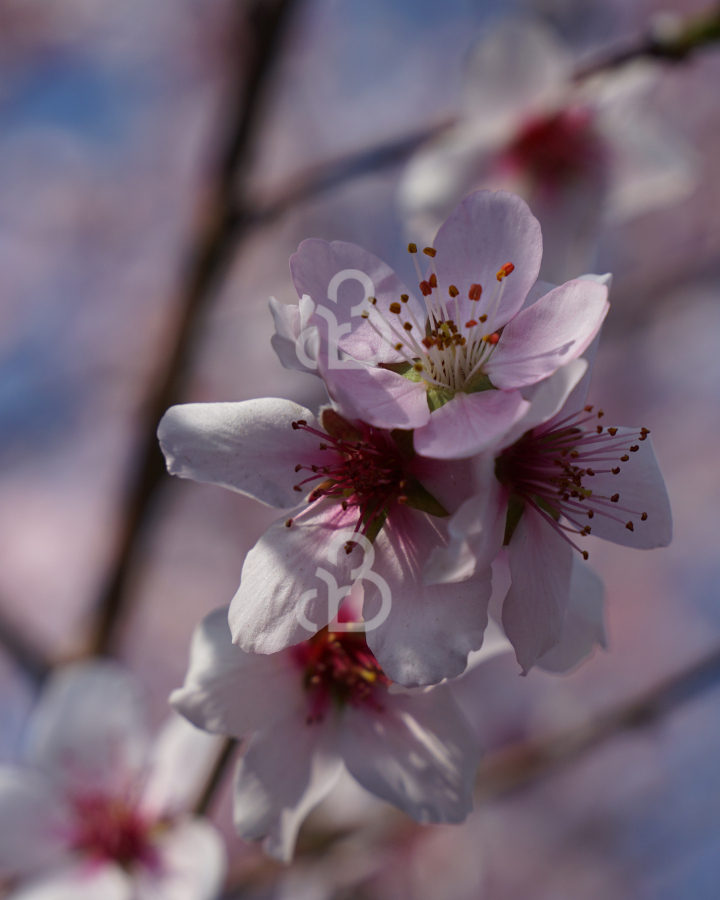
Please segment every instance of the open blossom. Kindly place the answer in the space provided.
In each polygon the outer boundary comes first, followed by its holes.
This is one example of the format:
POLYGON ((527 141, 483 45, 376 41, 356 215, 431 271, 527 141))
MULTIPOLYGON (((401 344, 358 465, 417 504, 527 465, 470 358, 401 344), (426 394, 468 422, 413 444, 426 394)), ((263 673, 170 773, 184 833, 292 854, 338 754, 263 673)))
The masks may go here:
POLYGON ((175 716, 152 747, 147 741, 134 684, 120 668, 107 662, 72 665, 54 674, 35 711, 30 726, 28 755, 23 767, 0 766, 0 874, 18 883, 11 900, 214 900, 222 883, 226 866, 223 840, 211 825, 187 813, 216 751, 216 743, 175 716))
POLYGON ((411 236, 429 241, 439 225, 464 195, 479 188, 504 188, 523 196, 540 219, 547 240, 544 276, 559 281, 592 265, 592 249, 602 217, 617 221, 678 202, 690 193, 695 184, 691 151, 649 110, 648 95, 657 81, 657 71, 647 62, 579 81, 573 79, 574 61, 569 52, 547 28, 532 20, 512 19, 501 22, 478 42, 468 61, 463 115, 458 123, 420 149, 408 165, 400 189, 400 202, 411 236))
POLYGON ((298 829, 309 812, 330 792, 344 767, 367 790, 421 822, 463 822, 472 807, 472 789, 479 756, 478 747, 446 684, 421 692, 392 689, 392 684, 367 646, 363 632, 322 630, 310 639, 279 653, 268 655, 248 654, 232 643, 226 609, 219 609, 207 616, 193 639, 189 670, 183 687, 172 694, 170 703, 198 727, 248 740, 235 779, 234 818, 238 833, 247 840, 263 839, 266 852, 285 861, 292 857, 298 829))
POLYGON ((460 508, 449 524, 451 540, 447 548, 436 549, 424 576, 428 582, 465 578, 469 572, 489 566, 504 546, 508 551, 511 581, 502 609, 502 625, 525 672, 558 643, 564 627, 575 556, 589 557, 581 542, 589 534, 629 547, 648 549, 669 545, 673 533, 669 499, 646 428, 608 427, 603 412, 585 404, 591 369, 579 359, 538 388, 528 415, 496 450, 477 461, 480 491, 460 508))
POLYGON ((472 465, 466 460, 443 461, 423 458, 413 453, 412 436, 345 419, 327 407, 317 421, 309 410, 281 399, 260 399, 235 403, 190 404, 171 408, 163 417, 158 434, 170 473, 236 490, 281 510, 303 504, 275 521, 247 555, 229 615, 233 639, 247 652, 273 653, 304 640, 329 623, 356 580, 362 581, 369 646, 390 679, 404 685, 433 684, 464 671, 468 654, 482 645, 491 588, 488 570, 459 583, 424 586, 421 573, 432 551, 447 544, 444 522, 472 492, 472 465))
POLYGON ((499 441, 527 412, 528 404, 520 390, 546 379, 557 369, 580 356, 596 335, 609 308, 605 284, 578 279, 550 290, 537 280, 542 254, 542 241, 539 224, 521 198, 504 192, 479 191, 464 199, 438 231, 432 248, 425 248, 428 269, 421 272, 414 245, 410 245, 418 276, 421 303, 387 265, 354 244, 306 239, 291 260, 291 271, 301 302, 296 310, 271 304, 278 330, 274 344, 285 366, 299 367, 290 355, 310 357, 305 348, 312 344, 318 368, 337 407, 347 415, 383 429, 414 429, 414 447, 419 454, 439 459, 469 457, 499 441))

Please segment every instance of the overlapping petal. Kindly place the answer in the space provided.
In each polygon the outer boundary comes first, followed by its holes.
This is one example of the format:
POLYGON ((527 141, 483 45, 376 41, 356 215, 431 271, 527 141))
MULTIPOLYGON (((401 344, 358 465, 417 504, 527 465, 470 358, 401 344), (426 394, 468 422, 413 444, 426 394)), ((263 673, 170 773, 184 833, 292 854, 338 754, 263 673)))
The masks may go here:
POLYGON ((509 544, 509 555, 512 584, 503 604, 502 623, 506 634, 515 649, 518 662, 525 673, 561 639, 568 601, 574 550, 539 512, 526 506, 509 544))
POLYGON ((594 339, 609 309, 606 287, 594 282, 579 279, 565 284, 548 293, 531 306, 523 310, 507 324, 493 353, 484 368, 492 383, 503 392, 535 383, 551 375, 560 367, 579 357, 594 339))
POLYGON ((491 591, 489 570, 480 572, 476 578, 458 583, 427 586, 422 581, 423 568, 434 547, 444 541, 434 521, 406 510, 402 515, 395 515, 376 539, 373 569, 363 580, 365 595, 363 614, 366 623, 368 644, 388 676, 394 681, 407 686, 432 684, 461 674, 466 667, 468 654, 481 646, 487 621, 487 606, 491 591), (383 601, 388 612, 386 619, 376 626, 383 612, 383 601))
POLYGON ((518 391, 496 391, 491 390, 470 394, 459 392, 448 402, 432 413, 427 424, 417 429, 414 436, 414 444, 418 454, 441 459, 467 458, 499 442, 503 437, 527 412, 529 405, 518 391))

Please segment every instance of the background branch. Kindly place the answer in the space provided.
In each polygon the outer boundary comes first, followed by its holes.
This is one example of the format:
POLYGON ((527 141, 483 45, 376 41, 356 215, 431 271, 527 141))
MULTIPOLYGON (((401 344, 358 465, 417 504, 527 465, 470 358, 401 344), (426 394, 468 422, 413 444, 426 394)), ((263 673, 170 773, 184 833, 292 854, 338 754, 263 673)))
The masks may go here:
MULTIPOLYGON (((148 518, 156 490, 165 473, 164 462, 157 443, 156 430, 159 420, 168 407, 181 400, 188 381, 190 363, 204 313, 217 291, 249 218, 244 215, 243 186, 252 161, 253 137, 260 118, 267 89, 295 0, 257 0, 244 16, 239 11, 233 57, 239 63, 234 78, 236 101, 223 152, 209 187, 207 200, 184 280, 184 289, 171 320, 176 323, 171 349, 162 372, 150 389, 140 417, 141 423, 133 466, 128 478, 127 499, 120 515, 116 550, 103 593, 96 605, 87 652, 91 654, 111 654, 117 651, 117 626, 129 604, 128 579, 141 534, 148 518)), ((248 8, 244 2, 238 2, 238 11, 248 8)))
POLYGON ((15 623, 8 618, 4 612, 0 611, 0 645, 19 668, 30 680, 36 688, 40 687, 50 671, 50 666, 44 655, 26 636, 15 623))
POLYGON ((476 787, 477 801, 485 801, 528 786, 535 781, 572 762, 599 744, 624 733, 655 725, 677 708, 708 690, 720 686, 720 652, 719 648, 642 696, 607 712, 589 723, 544 740, 517 743, 487 756, 480 766, 476 787))

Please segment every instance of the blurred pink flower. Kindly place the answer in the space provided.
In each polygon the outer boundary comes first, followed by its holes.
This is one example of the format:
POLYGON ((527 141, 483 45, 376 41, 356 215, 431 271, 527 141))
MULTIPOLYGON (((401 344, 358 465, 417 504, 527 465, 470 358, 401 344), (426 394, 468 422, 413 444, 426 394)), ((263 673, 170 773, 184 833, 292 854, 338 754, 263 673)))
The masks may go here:
POLYGON ((564 627, 574 563, 573 549, 587 559, 588 554, 574 543, 577 537, 592 535, 629 547, 648 549, 669 545, 672 535, 672 518, 666 489, 646 428, 618 428, 602 424, 604 413, 585 405, 590 374, 586 360, 580 359, 561 369, 536 389, 528 414, 495 450, 476 461, 480 491, 460 507, 447 526, 451 537, 448 547, 435 550, 425 573, 427 583, 450 581, 491 565, 503 547, 507 546, 512 583, 503 604, 502 623, 524 673, 559 642, 564 627))
POLYGON ((368 647, 361 631, 329 632, 326 628, 309 640, 278 653, 266 655, 248 654, 232 643, 226 608, 209 614, 195 633, 185 685, 170 696, 172 705, 198 727, 249 740, 238 769, 235 784, 234 817, 238 833, 246 840, 263 839, 266 852, 286 862, 292 857, 298 829, 309 812, 330 792, 344 767, 366 789, 421 822, 463 822, 472 807, 472 789, 479 756, 478 746, 447 685, 412 691, 394 688, 368 647))
POLYGON ((300 307, 284 313, 276 302, 271 306, 279 330, 274 343, 284 364, 292 366, 292 334, 296 335, 296 358, 312 343, 318 367, 333 400, 347 414, 381 428, 414 429, 414 447, 419 454, 440 459, 469 457, 497 442, 526 413, 528 406, 519 390, 545 379, 559 367, 581 355, 597 333, 608 310, 606 285, 579 279, 548 291, 536 283, 543 250, 539 224, 522 199, 504 192, 479 191, 466 198, 439 229, 432 248, 425 248, 431 262, 425 276, 417 269, 424 304, 419 303, 384 263, 354 244, 305 240, 291 259, 292 277, 301 300, 300 307), (337 293, 344 281, 364 284, 368 305, 360 306, 351 292, 337 293), (336 347, 350 358, 339 360, 336 347), (311 314, 308 297, 315 305, 311 314))
POLYGON ((560 282, 593 266, 592 252, 601 219, 627 220, 647 211, 680 202, 696 185, 693 152, 651 112, 647 98, 657 79, 657 70, 647 61, 580 81, 573 80, 575 64, 569 52, 548 29, 532 19, 508 19, 499 24, 479 41, 468 61, 464 114, 457 124, 421 149, 408 164, 400 189, 400 202, 411 236, 427 241, 458 201, 469 192, 481 187, 509 189, 524 197, 541 221, 546 242, 543 276, 560 282))
POLYGON ((171 474, 232 488, 269 506, 288 509, 304 498, 307 502, 276 521, 249 552, 243 565, 240 586, 229 608, 233 639, 247 652, 274 653, 303 640, 329 623, 355 581, 365 584, 363 614, 368 625, 368 644, 391 679, 404 685, 431 684, 463 672, 469 652, 482 646, 491 589, 489 569, 460 583, 424 586, 421 573, 430 554, 448 541, 442 522, 474 491, 470 461, 431 460, 415 455, 410 437, 344 419, 330 408, 323 409, 318 423, 310 411, 289 401, 268 398, 234 403, 194 404, 172 407, 163 417, 158 434, 171 474))
POLYGON ((68 666, 54 674, 31 719, 27 765, 0 768, 0 872, 23 882, 11 896, 15 900, 158 900, 213 900, 222 883, 226 866, 223 839, 209 823, 187 814, 217 749, 217 743, 174 716, 151 747, 144 731, 137 692, 129 676, 113 663, 99 662, 68 666))

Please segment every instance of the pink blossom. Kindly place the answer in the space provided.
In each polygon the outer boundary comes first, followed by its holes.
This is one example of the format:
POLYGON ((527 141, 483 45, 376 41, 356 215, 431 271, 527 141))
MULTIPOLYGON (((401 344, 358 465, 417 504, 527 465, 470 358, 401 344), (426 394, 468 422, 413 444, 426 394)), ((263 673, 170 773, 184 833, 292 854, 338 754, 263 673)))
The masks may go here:
POLYGON ((137 691, 129 676, 114 664, 98 662, 69 666, 53 675, 30 722, 29 751, 24 766, 0 768, 0 872, 22 883, 11 896, 15 900, 134 900, 213 900, 222 883, 225 869, 225 850, 219 834, 206 822, 187 814, 216 751, 216 743, 176 716, 169 722, 154 745, 149 744, 142 722, 137 691))
POLYGON ((207 616, 194 637, 185 685, 170 696, 172 705, 198 727, 248 740, 235 778, 234 817, 238 833, 246 840, 263 840, 266 852, 284 861, 292 858, 297 832, 305 817, 331 790, 344 768, 366 789, 421 822, 463 822, 472 807, 472 789, 479 756, 478 747, 446 684, 427 690, 406 691, 393 686, 368 647, 362 632, 333 633, 325 630, 287 650, 268 655, 247 654, 232 642, 226 609, 219 609, 207 616))
POLYGON ((578 279, 551 290, 537 280, 543 246, 538 223, 522 199, 504 192, 480 191, 466 198, 439 229, 432 248, 425 248, 428 269, 422 274, 412 247, 423 302, 419 302, 384 263, 354 244, 305 240, 291 260, 291 271, 303 308, 304 333, 296 332, 302 318, 296 309, 283 314, 276 301, 272 307, 278 328, 275 344, 285 365, 293 365, 289 335, 296 334, 300 346, 316 345, 318 368, 337 407, 350 417, 362 419, 375 427, 413 429, 417 453, 439 459, 469 457, 498 442, 523 416, 529 407, 520 390, 547 378, 559 367, 580 356, 593 339, 609 309, 605 285, 578 279), (365 285, 367 305, 361 305, 360 283, 365 285), (335 344, 348 358, 335 358, 335 344), (310 314, 307 297, 315 303, 315 312, 310 314))
POLYGON ((618 222, 683 200, 696 186, 694 153, 652 112, 651 93, 659 80, 659 70, 646 61, 578 81, 573 77, 576 65, 567 47, 548 29, 533 19, 513 19, 500 22, 480 39, 467 60, 463 109, 457 123, 418 151, 408 164, 399 191, 400 204, 412 239, 430 240, 440 224, 463 196, 478 188, 505 189, 521 195, 540 219, 547 240, 543 276, 560 281, 592 266, 597 232, 603 220, 618 222))
POLYGON ((368 644, 390 679, 404 685, 432 684, 463 672, 469 652, 482 646, 490 594, 490 573, 484 571, 460 583, 424 586, 421 573, 432 552, 447 542, 444 523, 473 490, 470 461, 444 461, 417 457, 412 448, 412 436, 345 419, 329 408, 322 411, 319 423, 309 410, 281 399, 260 399, 236 403, 190 404, 171 408, 164 416, 158 432, 170 473, 235 489, 268 505, 284 509, 303 503, 273 523, 245 558, 238 590, 230 606, 230 624, 234 640, 246 652, 274 653, 302 641, 328 623, 356 580, 364 584, 364 617, 368 625, 368 644))
POLYGON ((482 489, 459 508, 449 524, 450 545, 435 550, 424 575, 429 583, 449 581, 490 566, 503 547, 507 547, 512 582, 502 607, 502 625, 525 673, 556 645, 563 633, 575 556, 588 557, 581 540, 589 534, 629 547, 649 549, 668 545, 673 533, 668 496, 646 428, 607 427, 603 411, 585 405, 590 372, 585 360, 577 360, 538 387, 526 419, 517 425, 498 448, 477 461, 477 477, 482 489))

